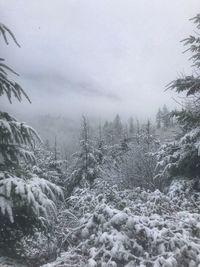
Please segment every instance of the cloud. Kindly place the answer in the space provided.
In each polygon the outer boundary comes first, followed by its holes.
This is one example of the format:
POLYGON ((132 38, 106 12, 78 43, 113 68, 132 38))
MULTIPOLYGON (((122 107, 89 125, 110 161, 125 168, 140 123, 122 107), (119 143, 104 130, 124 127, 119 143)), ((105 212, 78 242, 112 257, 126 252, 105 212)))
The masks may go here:
POLYGON ((104 88, 103 88, 97 83, 84 77, 83 79, 79 79, 66 75, 64 75, 55 71, 41 72, 33 73, 35 72, 25 73, 24 72, 23 79, 26 80, 27 84, 31 84, 37 88, 38 84, 40 89, 46 91, 46 93, 50 93, 54 96, 57 94, 63 94, 61 95, 70 94, 75 94, 86 95, 90 97, 100 97, 107 98, 114 101, 118 101, 119 97, 111 92, 109 92, 104 88))
MULTIPOLYGON (((2 22, 9 26, 14 31, 21 46, 21 50, 10 42, 10 46, 0 43, 1 56, 5 57, 8 64, 21 74, 18 80, 28 92, 34 102, 30 109, 23 103, 21 108, 27 108, 27 112, 48 112, 80 114, 86 111, 94 115, 111 114, 120 112, 127 116, 134 115, 150 116, 154 114, 157 108, 165 103, 172 107, 176 104, 172 100, 172 94, 164 91, 166 84, 176 78, 177 72, 190 72, 190 66, 187 55, 182 55, 182 48, 179 41, 193 32, 193 25, 188 20, 198 12, 199 0, 171 0, 167 1, 153 0, 83 0, 54 0, 32 1, 18 0, 16 4, 11 0, 2 0, 0 6, 2 22)), ((19 109, 18 105, 13 105, 13 109, 19 109)), ((8 104, 3 101, 4 107, 8 104)))

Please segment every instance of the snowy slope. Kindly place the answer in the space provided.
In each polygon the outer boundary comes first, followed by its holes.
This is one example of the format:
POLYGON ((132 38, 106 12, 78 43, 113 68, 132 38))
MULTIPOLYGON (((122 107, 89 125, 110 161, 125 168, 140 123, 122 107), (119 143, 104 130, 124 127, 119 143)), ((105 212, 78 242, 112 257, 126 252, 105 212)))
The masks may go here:
POLYGON ((146 192, 139 188, 134 190, 118 191, 114 188, 104 188, 104 193, 101 195, 99 189, 86 190, 88 189, 77 190, 76 194, 68 201, 71 208, 71 212, 79 216, 79 224, 64 233, 69 245, 67 251, 63 253, 55 262, 45 265, 45 267, 57 267, 86 266, 90 267, 99 266, 110 266, 128 267, 141 266, 172 267, 187 266, 191 267, 196 266, 200 266, 200 214, 199 212, 200 194, 191 191, 191 182, 179 181, 173 183, 169 190, 168 194, 164 194, 157 190, 154 192, 146 192))

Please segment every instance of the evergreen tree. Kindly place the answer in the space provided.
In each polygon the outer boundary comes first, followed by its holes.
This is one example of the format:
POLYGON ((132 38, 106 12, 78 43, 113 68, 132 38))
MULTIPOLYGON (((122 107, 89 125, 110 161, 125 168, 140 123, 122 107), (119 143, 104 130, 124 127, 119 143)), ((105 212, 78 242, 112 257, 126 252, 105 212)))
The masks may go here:
POLYGON ((151 128, 151 124, 150 120, 148 120, 145 128, 147 129, 145 129, 146 137, 146 142, 149 150, 149 146, 152 140, 152 134, 151 136, 152 129, 151 128))
POLYGON ((123 131, 122 135, 123 139, 128 139, 129 137, 129 129, 127 124, 124 124, 123 127, 123 131))
MULTIPOLYGON (((64 187, 64 182, 66 178, 66 174, 68 162, 67 159, 55 159, 55 149, 51 150, 50 147, 42 144, 39 145, 38 144, 34 150, 34 152, 37 160, 37 165, 33 165, 33 172, 42 178, 43 178, 57 185, 64 187)), ((58 149, 57 152, 58 154, 58 149)))
POLYGON ((130 136, 133 136, 135 132, 135 130, 134 121, 132 117, 129 119, 129 132, 130 136))
POLYGON ((104 139, 106 144, 110 144, 108 145, 114 144, 114 134, 113 123, 111 122, 106 121, 103 127, 103 133, 104 139))
POLYGON ((47 138, 44 144, 44 148, 48 150, 50 150, 50 143, 48 139, 47 138))
POLYGON ((55 136, 54 149, 54 160, 56 161, 58 158, 57 143, 57 136, 55 136))
POLYGON ((167 128, 170 126, 170 113, 166 105, 164 105, 162 111, 162 119, 163 125, 166 129, 167 128))
POLYGON ((162 117, 162 113, 160 108, 159 108, 157 113, 156 116, 156 125, 157 129, 160 129, 161 127, 162 117))
POLYGON ((151 133, 151 123, 149 119, 148 118, 146 125, 146 131, 147 135, 150 135, 151 133))
MULTIPOLYGON (((200 169, 199 157, 200 153, 200 83, 200 56, 199 52, 200 50, 199 33, 195 36, 191 36, 183 40, 184 44, 188 47, 186 51, 190 51, 192 54, 191 60, 192 60, 194 70, 193 75, 189 76, 184 76, 175 80, 169 84, 169 88, 173 90, 178 93, 185 93, 186 97, 185 100, 185 104, 180 111, 173 111, 171 115, 174 115, 182 129, 182 132, 179 137, 179 140, 165 145, 161 148, 158 154, 157 177, 161 178, 165 177, 170 178, 177 176, 187 177, 191 178, 195 178, 195 177, 199 179, 200 169)), ((193 20, 196 25, 198 30, 200 29, 200 15, 197 15, 193 20)))
POLYGON ((123 128, 121 120, 119 115, 117 114, 113 122, 113 127, 115 142, 120 142, 118 141, 122 138, 123 132, 123 128))
POLYGON ((101 143, 102 143, 103 140, 102 127, 101 123, 99 123, 98 130, 98 142, 101 143))
POLYGON ((103 130, 102 128, 103 133, 103 137, 107 145, 109 142, 109 125, 108 121, 106 121, 103 126, 103 130))
POLYGON ((140 123, 138 119, 136 121, 137 135, 140 134, 140 123))
POLYGON ((67 189, 69 194, 71 193, 74 188, 74 187, 78 186, 82 184, 85 185, 89 184, 90 188, 96 178, 100 177, 101 170, 100 166, 102 159, 102 157, 101 150, 97 148, 93 145, 93 141, 90 139, 89 132, 89 126, 85 116, 82 117, 81 134, 80 147, 80 151, 75 153, 73 156, 74 161, 71 167, 69 178, 66 182, 67 184, 67 189))
MULTIPOLYGON (((47 221, 52 212, 55 212, 55 205, 53 201, 57 195, 61 195, 61 190, 56 186, 49 182, 39 178, 28 170, 28 166, 35 162, 35 157, 33 152, 33 148, 40 139, 38 135, 34 129, 23 123, 21 123, 7 113, 0 110, 0 252, 13 255, 16 251, 14 251, 16 242, 19 241, 22 236, 31 232, 37 226, 44 224, 45 217, 47 221), (43 216, 43 220, 41 221, 42 216, 43 216)), ((9 78, 8 72, 16 73, 5 64, 3 59, 0 59, 0 96, 6 95, 10 103, 12 102, 12 98, 14 97, 21 101, 23 95, 30 103, 30 100, 20 85, 9 78)), ((7 44, 8 44, 8 36, 9 34, 14 41, 19 47, 18 43, 12 32, 4 25, 0 23, 0 32, 7 44)))

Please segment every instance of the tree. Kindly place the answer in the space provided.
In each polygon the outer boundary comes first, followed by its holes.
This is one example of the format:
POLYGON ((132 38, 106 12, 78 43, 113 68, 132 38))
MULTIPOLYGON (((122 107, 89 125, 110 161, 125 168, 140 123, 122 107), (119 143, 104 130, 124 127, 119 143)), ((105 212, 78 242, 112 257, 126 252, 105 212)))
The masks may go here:
MULTIPOLYGON (((183 105, 181 110, 177 111, 178 110, 173 111, 171 115, 174 115, 182 129, 182 131, 177 141, 166 144, 162 146, 158 154, 157 174, 157 178, 163 179, 164 177, 168 180, 175 177, 179 176, 190 178, 200 178, 200 165, 199 161, 200 151, 200 77, 200 57, 199 50, 200 52, 199 32, 195 36, 191 36, 183 40, 184 45, 188 47, 186 51, 190 51, 192 55, 191 59, 193 64, 194 74, 189 76, 184 76, 173 81, 169 84, 168 88, 179 94, 181 93, 185 93, 185 102, 183 105)), ((197 26, 198 31, 200 28, 200 14, 192 19, 197 26)))
POLYGON ((129 119, 129 132, 130 136, 133 136, 135 132, 135 130, 134 121, 132 117, 129 119))
POLYGON ((156 125, 157 129, 160 129, 161 127, 162 117, 162 113, 160 108, 159 108, 157 113, 156 116, 156 125))
POLYGON ((164 105, 162 111, 162 119, 163 125, 166 129, 167 128, 170 126, 170 113, 166 105, 164 105))
POLYGON ((152 139, 154 139, 153 135, 152 134, 152 128, 150 120, 148 119, 146 124, 145 127, 145 132, 144 130, 145 136, 145 142, 147 145, 149 151, 149 147, 152 141, 152 139))
MULTIPOLYGON (((62 194, 60 189, 53 184, 43 179, 41 179, 27 169, 33 163, 35 163, 35 157, 33 152, 33 148, 38 140, 40 143, 40 138, 33 128, 23 123, 21 123, 7 113, 0 110, 0 252, 13 255, 16 242, 19 241, 22 236, 31 232, 36 226, 40 228, 42 224, 44 225, 55 210, 56 207, 54 202, 57 196, 62 194)), ((8 72, 16 73, 4 63, 4 59, 0 59, 0 96, 6 95, 10 103, 12 103, 12 98, 14 97, 21 102, 23 95, 30 103, 30 100, 19 84, 9 78, 8 72)), ((19 46, 18 42, 12 32, 4 25, 0 23, 0 32, 7 45, 8 43, 8 34, 13 40, 19 46)))
POLYGON ((58 155, 57 142, 57 136, 55 136, 54 149, 54 160, 57 161, 58 159, 58 155))
POLYGON ((140 122, 137 118, 136 122, 137 134, 137 135, 140 134, 140 129, 141 131, 140 126, 140 122))
POLYGON ((116 140, 114 141, 116 142, 120 142, 118 141, 122 138, 123 132, 123 127, 121 121, 120 116, 117 114, 115 118, 114 117, 113 126, 114 136, 116 140))
MULTIPOLYGON (((129 142, 127 149, 122 152, 119 162, 118 167, 120 173, 121 187, 124 188, 142 187, 148 189, 154 190, 158 186, 156 181, 153 180, 155 173, 156 161, 156 157, 154 154, 157 149, 158 149, 159 143, 153 134, 151 124, 149 120, 148 120, 144 127, 137 136, 137 142, 129 142)), ((117 155, 116 151, 114 155, 117 155)))
POLYGON ((53 151, 51 150, 49 145, 47 146, 42 144, 38 144, 34 150, 35 155, 37 160, 36 161, 36 165, 33 166, 32 171, 39 176, 55 184, 63 187, 64 185, 64 181, 66 178, 67 165, 68 163, 66 159, 55 159, 55 151, 53 147, 53 151))
POLYGON ((113 124, 111 121, 110 124, 107 120, 104 124, 103 129, 103 136, 106 144, 114 144, 114 135, 113 124))
POLYGON ((67 190, 69 195, 77 185, 78 186, 82 184, 87 185, 87 184, 91 187, 95 179, 99 177, 101 172, 101 170, 100 165, 102 160, 101 147, 97 148, 93 145, 93 141, 91 139, 89 135, 89 125, 84 115, 82 118, 80 146, 80 151, 77 152, 73 154, 73 162, 71 167, 69 171, 70 171, 69 177, 66 182, 66 184, 67 190))

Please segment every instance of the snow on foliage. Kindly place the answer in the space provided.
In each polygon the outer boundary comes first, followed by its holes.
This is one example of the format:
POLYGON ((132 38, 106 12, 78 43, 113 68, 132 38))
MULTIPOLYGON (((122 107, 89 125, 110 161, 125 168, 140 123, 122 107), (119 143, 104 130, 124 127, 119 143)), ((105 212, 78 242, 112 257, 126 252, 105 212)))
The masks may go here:
POLYGON ((192 193, 187 181, 175 181, 169 189, 167 194, 162 193, 158 190, 153 192, 145 191, 140 188, 136 188, 132 190, 119 191, 115 188, 106 188, 105 184, 101 187, 101 183, 95 188, 90 190, 86 189, 77 189, 73 196, 68 199, 69 211, 75 216, 71 218, 70 228, 62 225, 63 235, 63 244, 65 241, 67 252, 62 253, 60 257, 55 262, 45 265, 46 267, 69 266, 142 266, 172 267, 185 266, 198 266, 200 263, 200 216, 199 211, 200 193, 192 193), (73 221, 76 222, 73 227, 73 221))
POLYGON ((121 189, 137 187, 138 186, 148 189, 154 190, 156 188, 156 184, 154 180, 153 180, 156 163, 156 159, 155 152, 159 145, 158 141, 155 136, 151 134, 141 130, 141 133, 136 135, 134 139, 130 141, 124 140, 120 144, 116 144, 112 146, 105 146, 103 155, 102 168, 104 172, 104 176, 107 181, 112 185, 117 184, 121 189))
POLYGON ((183 176, 191 178, 196 176, 199 172, 199 155, 200 133, 200 128, 198 127, 193 129, 187 133, 179 140, 173 142, 167 143, 162 146, 157 153, 157 162, 156 171, 157 173, 155 178, 162 179, 166 177, 175 176, 183 176))
POLYGON ((8 114, 4 112, 0 112, 0 164, 9 165, 14 165, 19 164, 22 160, 26 162, 35 162, 35 158, 33 153, 30 149, 31 146, 33 148, 36 142, 37 141, 41 142, 40 138, 36 131, 31 127, 24 123, 20 123, 14 118, 8 114))
POLYGON ((34 149, 36 160, 37 165, 32 166, 32 172, 40 177, 45 179, 55 184, 63 187, 64 185, 64 181, 66 178, 66 173, 68 162, 67 160, 61 159, 55 159, 55 154, 51 151, 49 147, 45 147, 42 143, 34 149))
MULTIPOLYGON (((23 237, 33 233, 38 228, 43 229, 50 225, 43 222, 49 222, 50 215, 56 211, 55 201, 57 196, 62 196, 61 190, 55 185, 46 180, 38 178, 37 176, 30 173, 30 165, 35 162, 35 158, 33 149, 38 141, 42 142, 36 131, 31 127, 18 121, 7 113, 0 111, 0 255, 13 256, 17 255, 16 247, 23 237)), ((23 95, 30 103, 30 100, 19 84, 9 78, 8 72, 17 74, 4 63, 4 59, 0 58, 0 96, 5 95, 11 104, 13 97, 21 102, 23 95)), ((1 36, 8 45, 8 37, 9 35, 18 46, 19 45, 14 35, 4 24, 0 23, 0 38, 1 36)))
POLYGON ((51 212, 55 212, 56 208, 54 201, 56 200, 56 197, 61 197, 62 193, 61 189, 57 186, 46 180, 38 178, 35 174, 31 179, 26 181, 18 177, 9 174, 1 173, 0 174, 0 211, 4 216, 8 216, 11 223, 15 222, 14 221, 13 210, 14 209, 19 206, 21 207, 25 206, 30 208, 35 215, 39 217, 41 215, 47 218, 51 212))
POLYGON ((3 267, 13 267, 11 266, 16 267, 26 267, 22 262, 22 261, 5 257, 0 257, 0 266, 3 267))

